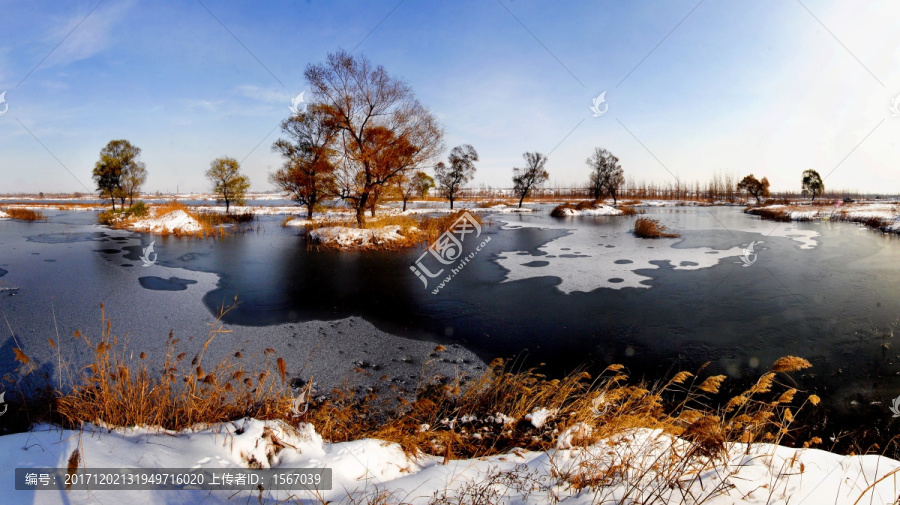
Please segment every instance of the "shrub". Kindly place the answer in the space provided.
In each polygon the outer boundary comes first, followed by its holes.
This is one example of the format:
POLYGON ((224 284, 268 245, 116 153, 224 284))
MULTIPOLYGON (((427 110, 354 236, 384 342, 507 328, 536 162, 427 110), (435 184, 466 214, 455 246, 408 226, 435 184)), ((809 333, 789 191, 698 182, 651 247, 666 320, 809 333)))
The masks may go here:
POLYGON ((550 215, 553 217, 566 217, 570 215, 564 211, 567 209, 575 209, 575 206, 570 203, 566 202, 557 206, 551 211, 550 215))
POLYGON ((100 224, 109 226, 113 226, 119 223, 122 219, 122 212, 120 211, 107 210, 99 212, 97 217, 99 225, 100 224))
POLYGON ((617 207, 623 213, 622 215, 630 216, 633 215, 642 214, 645 212, 642 210, 638 210, 631 206, 622 204, 617 207))
POLYGON ((644 238, 654 238, 665 237, 670 238, 679 237, 680 235, 676 233, 672 233, 668 232, 666 227, 660 224, 658 220, 647 218, 638 218, 635 222, 634 234, 639 237, 644 238))
POLYGON ((136 217, 138 218, 147 216, 149 213, 149 209, 144 202, 140 201, 135 203, 125 210, 124 213, 125 217, 136 217))
POLYGON ((476 202, 474 206, 478 208, 489 208, 494 207, 500 205, 511 205, 513 202, 503 200, 493 199, 488 199, 490 200, 476 202))
POLYGON ((763 219, 784 222, 789 222, 792 220, 791 215, 791 209, 784 207, 771 208, 767 207, 756 208, 752 207, 747 207, 745 212, 760 216, 763 219))
POLYGON ((225 224, 245 224, 253 221, 255 217, 253 212, 247 211, 249 212, 237 213, 203 212, 197 212, 194 217, 203 224, 207 224, 211 226, 217 226, 225 224))

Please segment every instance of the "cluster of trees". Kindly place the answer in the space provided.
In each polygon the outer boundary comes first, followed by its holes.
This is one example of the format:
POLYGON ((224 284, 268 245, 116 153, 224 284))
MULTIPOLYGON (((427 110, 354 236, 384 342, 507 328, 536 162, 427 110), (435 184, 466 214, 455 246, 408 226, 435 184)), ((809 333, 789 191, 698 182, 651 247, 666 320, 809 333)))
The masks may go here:
POLYGON ((615 205, 617 202, 617 194, 619 190, 625 183, 624 172, 622 168, 619 164, 619 159, 606 149, 600 148, 596 148, 594 152, 586 161, 591 170, 588 186, 595 201, 608 196, 612 196, 615 205))
MULTIPOLYGON (((116 211, 116 200, 120 200, 120 206, 124 209, 126 198, 132 206, 136 195, 140 195, 140 190, 147 179, 147 171, 145 163, 139 160, 141 149, 124 139, 110 141, 100 152, 100 159, 96 162, 92 176, 100 196, 111 200, 113 211, 116 211)), ((217 198, 217 202, 225 202, 226 212, 230 211, 230 204, 243 204, 245 195, 250 186, 249 179, 240 173, 240 164, 235 158, 223 157, 212 161, 206 175, 213 185, 213 191, 217 198)))
POLYGON ((341 198, 355 210, 357 224, 361 227, 365 224, 365 211, 369 209, 373 215, 379 198, 394 189, 402 194, 425 193, 428 179, 416 174, 443 150, 443 130, 434 115, 420 103, 406 83, 389 75, 383 67, 375 66, 364 57, 355 57, 345 51, 329 54, 325 63, 308 65, 304 74, 311 88, 312 99, 305 110, 285 120, 281 127, 287 138, 276 141, 272 148, 286 158, 283 167, 270 175, 271 182, 281 189, 289 192, 294 201, 307 207, 307 215, 311 217, 317 203, 326 198, 341 198))
MULTIPOLYGON (((305 110, 285 119, 280 126, 284 136, 273 144, 273 150, 281 154, 285 160, 281 168, 270 174, 272 184, 291 195, 292 200, 306 208, 308 218, 312 217, 318 204, 326 199, 339 198, 349 203, 355 211, 357 224, 364 226, 366 209, 374 216, 376 203, 387 194, 402 199, 404 211, 411 196, 426 197, 430 188, 437 188, 439 195, 449 200, 451 209, 461 190, 473 179, 479 157, 473 145, 465 144, 452 148, 446 162, 440 161, 434 165, 434 179, 423 170, 444 148, 443 140, 444 132, 432 113, 417 100, 411 88, 404 82, 391 76, 380 66, 375 66, 365 58, 341 51, 330 55, 324 63, 309 65, 304 72, 313 96, 305 110)), ((525 153, 526 167, 514 169, 513 183, 520 205, 532 190, 547 181, 546 156, 539 153, 525 153)))
POLYGON ((134 196, 139 193, 141 186, 146 182, 147 172, 145 164, 138 159, 141 153, 141 149, 133 145, 128 140, 121 139, 110 141, 101 151, 99 160, 95 165, 92 176, 101 197, 110 199, 114 210, 117 198, 123 208, 127 198, 130 204, 133 204, 134 196))
MULTIPOLYGON (((325 199, 340 198, 355 210, 357 225, 364 227, 366 209, 374 216, 377 202, 385 196, 399 197, 405 210, 409 199, 414 196, 425 198, 431 188, 437 188, 439 195, 449 200, 451 209, 466 184, 474 178, 478 154, 472 145, 465 144, 452 148, 446 162, 440 161, 434 165, 434 179, 423 170, 444 150, 444 131, 431 111, 420 103, 410 87, 364 57, 341 51, 329 55, 324 63, 307 65, 304 74, 311 88, 312 100, 305 109, 281 122, 283 135, 271 148, 285 159, 281 168, 269 174, 270 183, 289 194, 296 203, 306 207, 309 219, 325 199)), ((146 165, 138 159, 142 150, 125 140, 112 140, 102 151, 92 174, 101 197, 111 199, 114 211, 116 201, 133 200, 147 178, 146 165)), ((640 188, 628 188, 619 159, 606 149, 596 148, 586 162, 591 169, 587 189, 595 200, 612 197, 615 205, 621 189, 625 188, 636 196, 640 188)), ((219 202, 224 202, 228 213, 232 204, 242 204, 250 183, 235 158, 223 157, 212 161, 206 173, 219 202)), ((525 152, 525 167, 513 169, 513 192, 519 199, 518 204, 548 181, 547 156, 537 152, 525 152)), ((726 174, 726 180, 715 179, 707 188, 710 199, 724 192, 732 198, 735 190, 745 192, 759 201, 770 194, 768 179, 757 180, 751 173, 735 185, 731 175, 726 174)), ((803 192, 814 198, 825 190, 821 177, 813 169, 803 172, 803 192)), ((676 180, 675 195, 690 194, 691 188, 676 180)), ((699 197, 702 189, 698 182, 693 189, 694 196, 699 197)))

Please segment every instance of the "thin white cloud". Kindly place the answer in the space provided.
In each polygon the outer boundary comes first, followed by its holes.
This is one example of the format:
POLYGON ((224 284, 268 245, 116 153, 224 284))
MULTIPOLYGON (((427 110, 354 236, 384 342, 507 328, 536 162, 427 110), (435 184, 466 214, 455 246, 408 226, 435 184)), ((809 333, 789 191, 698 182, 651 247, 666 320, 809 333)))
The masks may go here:
POLYGON ((108 5, 102 5, 89 15, 85 12, 80 12, 68 18, 53 28, 44 38, 44 42, 51 48, 59 44, 40 66, 44 68, 68 64, 89 58, 103 51, 112 45, 114 41, 111 32, 116 24, 126 17, 134 2, 130 1, 108 5))
POLYGON ((241 85, 236 88, 237 93, 251 99, 266 103, 284 104, 289 107, 293 98, 304 90, 299 90, 293 94, 281 88, 268 88, 252 85, 241 85))
POLYGON ((221 104, 225 103, 225 100, 210 100, 196 99, 198 100, 189 99, 184 101, 185 107, 188 111, 202 110, 208 112, 217 112, 221 104))

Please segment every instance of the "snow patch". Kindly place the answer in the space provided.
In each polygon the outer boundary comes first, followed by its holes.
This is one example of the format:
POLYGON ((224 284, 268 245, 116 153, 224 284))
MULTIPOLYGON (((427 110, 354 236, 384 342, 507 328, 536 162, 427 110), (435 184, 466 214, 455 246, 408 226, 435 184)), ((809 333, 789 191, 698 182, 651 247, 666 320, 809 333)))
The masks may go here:
POLYGON ((530 421, 532 425, 536 428, 540 429, 548 420, 556 414, 556 411, 544 408, 540 408, 535 410, 531 413, 525 415, 524 419, 530 421))
POLYGON ((344 248, 358 248, 384 244, 402 240, 406 238, 401 232, 401 225, 392 225, 384 227, 368 229, 353 228, 340 226, 319 228, 309 232, 309 238, 311 242, 326 245, 332 245, 344 248))
POLYGON ((557 211, 563 213, 565 217, 572 216, 601 216, 622 215, 623 211, 614 207, 603 204, 597 204, 592 208, 588 208, 580 210, 572 208, 562 208, 557 211))
POLYGON ((676 486, 672 486, 671 467, 664 465, 691 452, 691 443, 658 430, 633 429, 585 446, 585 439, 591 435, 591 427, 581 422, 568 428, 558 437, 557 448, 544 452, 516 449, 506 454, 469 459, 444 461, 443 456, 406 455, 398 444, 372 439, 338 443, 326 443, 310 423, 292 427, 279 422, 244 419, 192 431, 172 432, 150 428, 106 429, 87 424, 82 432, 39 424, 29 432, 0 436, 0 451, 6 462, 0 469, 0 480, 9 484, 2 502, 9 505, 42 504, 50 505, 102 503, 192 504, 269 503, 327 503, 370 502, 362 498, 384 494, 404 503, 426 504, 434 496, 458 497, 453 503, 475 503, 461 498, 479 486, 490 486, 500 493, 492 503, 643 503, 684 504, 684 496, 703 496, 707 505, 782 503, 839 504, 894 502, 900 481, 900 462, 878 455, 844 456, 820 450, 791 448, 769 444, 728 444, 723 459, 698 459, 686 464, 676 486), (207 491, 30 491, 13 489, 15 468, 66 468, 69 455, 78 447, 86 469, 115 468, 155 469, 164 468, 332 468, 332 490, 312 491, 265 490, 261 492, 207 491), (623 468, 624 480, 616 479, 596 487, 578 488, 567 483, 562 476, 589 482, 596 472, 616 466, 623 468), (496 475, 529 485, 496 485, 496 475))
POLYGON ((202 228, 198 221, 182 210, 176 210, 158 217, 139 220, 131 224, 130 227, 136 230, 155 232, 167 232, 196 233, 202 231, 202 228))

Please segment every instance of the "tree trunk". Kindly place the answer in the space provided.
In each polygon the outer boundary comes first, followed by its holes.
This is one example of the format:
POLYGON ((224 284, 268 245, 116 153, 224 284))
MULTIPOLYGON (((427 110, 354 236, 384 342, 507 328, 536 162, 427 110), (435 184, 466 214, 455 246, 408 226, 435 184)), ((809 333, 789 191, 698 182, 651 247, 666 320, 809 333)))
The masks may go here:
POLYGON ((226 204, 226 214, 230 213, 229 212, 230 206, 230 202, 228 198, 226 197, 224 200, 226 204))
POLYGON ((408 197, 404 198, 403 199, 403 204, 402 211, 405 212, 407 207, 407 203, 408 197))
POLYGON ((314 204, 311 203, 307 205, 307 219, 312 221, 314 209, 314 204))
POLYGON ((450 204, 450 209, 453 210, 454 198, 452 196, 449 198, 450 204))
POLYGON ((521 208, 522 206, 525 195, 525 193, 523 192, 520 197, 518 205, 518 208, 521 208))
POLYGON ((365 224, 365 212, 366 204, 368 200, 368 193, 363 193, 357 201, 355 211, 356 209, 356 219, 358 228, 364 228, 365 224))
POLYGON ((617 205, 617 199, 615 190, 610 192, 614 200, 614 206, 617 205))
POLYGON ((111 199, 112 205, 112 209, 114 213, 116 209, 115 204, 115 197, 112 197, 111 199))

